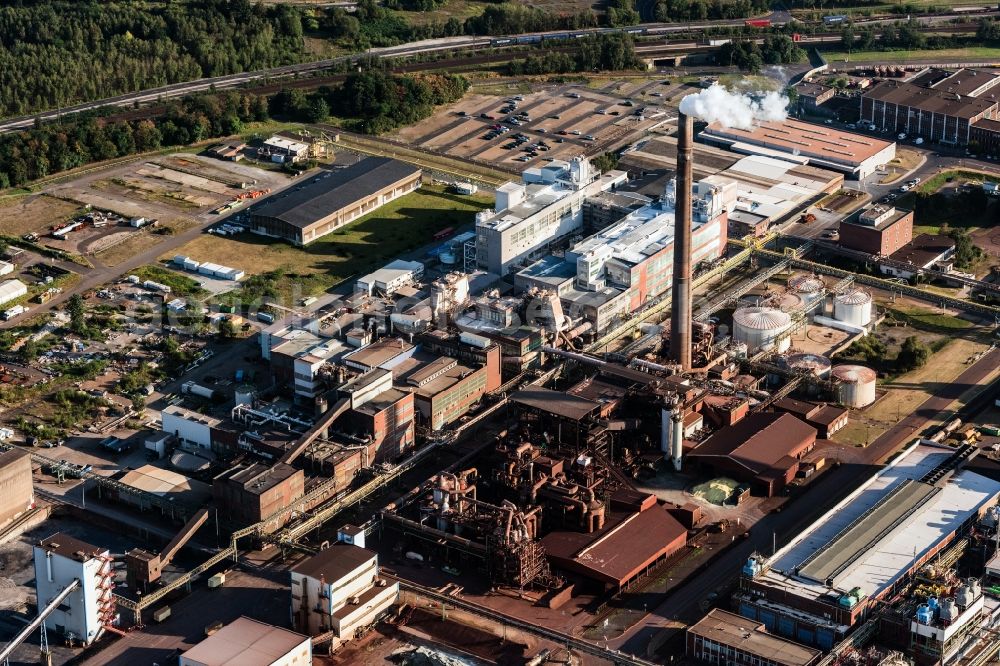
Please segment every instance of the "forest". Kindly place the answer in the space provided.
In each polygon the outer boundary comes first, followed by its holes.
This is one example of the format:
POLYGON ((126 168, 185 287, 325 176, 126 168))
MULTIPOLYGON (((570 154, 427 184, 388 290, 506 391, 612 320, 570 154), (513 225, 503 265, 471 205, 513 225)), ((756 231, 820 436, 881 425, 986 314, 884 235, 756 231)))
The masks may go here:
POLYGON ((468 85, 464 78, 447 75, 416 75, 400 76, 375 69, 351 74, 341 86, 321 88, 309 94, 297 89, 279 92, 270 98, 236 91, 187 97, 169 102, 164 113, 155 118, 131 121, 106 119, 92 113, 76 115, 26 131, 0 135, 0 188, 23 185, 40 178, 87 164, 171 146, 179 146, 243 132, 247 123, 275 118, 306 122, 325 121, 332 112, 352 119, 351 128, 374 134, 430 116, 435 105, 453 101, 461 97, 468 85))
POLYGON ((0 117, 15 116, 187 80, 295 63, 303 58, 302 11, 293 7, 253 4, 248 0, 188 0, 184 2, 133 2, 122 0, 47 0, 0 7, 0 117))

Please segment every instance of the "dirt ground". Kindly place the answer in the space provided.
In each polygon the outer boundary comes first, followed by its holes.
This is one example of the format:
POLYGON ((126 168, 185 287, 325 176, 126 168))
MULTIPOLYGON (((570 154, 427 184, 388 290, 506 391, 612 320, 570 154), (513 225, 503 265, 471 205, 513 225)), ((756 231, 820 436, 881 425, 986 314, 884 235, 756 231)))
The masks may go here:
POLYGON ((19 237, 32 232, 41 235, 49 230, 51 226, 70 218, 79 210, 80 206, 71 202, 42 194, 4 200, 0 200, 0 234, 19 237))
MULTIPOLYGON (((88 250, 96 253, 96 258, 103 264, 107 266, 114 266, 131 257, 159 244, 166 236, 155 233, 151 230, 147 230, 141 233, 133 233, 121 239, 117 239, 113 237, 103 237, 98 247, 91 246, 88 250)), ((172 234, 180 233, 194 226, 196 222, 189 219, 181 218, 160 224, 160 227, 170 229, 172 234)))
POLYGON ((579 86, 537 86, 520 101, 515 112, 527 111, 532 120, 490 140, 483 138, 491 128, 506 117, 498 111, 504 104, 503 99, 484 94, 470 94, 454 104, 441 108, 430 118, 417 125, 400 130, 395 137, 417 146, 487 163, 521 166, 517 158, 526 155, 523 148, 542 139, 550 148, 522 165, 532 166, 551 159, 568 159, 581 154, 594 155, 626 136, 640 133, 670 117, 660 105, 664 98, 650 96, 658 84, 654 81, 640 81, 637 85, 624 81, 621 93, 579 86), (518 148, 507 149, 503 148, 519 133, 527 134, 529 142, 518 148), (622 104, 631 92, 641 92, 633 98, 634 107, 622 104), (647 108, 644 119, 634 115, 635 110, 647 108), (592 135, 595 140, 584 140, 586 135, 592 135), (493 118, 480 118, 481 113, 493 118), (568 97, 578 93, 579 98, 568 97))
MULTIPOLYGON (((887 390, 887 394, 868 408, 852 411, 849 424, 832 437, 835 441, 847 444, 862 445, 875 439, 905 416, 911 413, 923 402, 934 393, 937 386, 952 380, 968 368, 968 359, 989 346, 979 341, 957 338, 931 357, 928 363, 923 367, 900 376, 879 386, 887 390)), ((994 374, 1000 376, 1000 367, 994 374)))

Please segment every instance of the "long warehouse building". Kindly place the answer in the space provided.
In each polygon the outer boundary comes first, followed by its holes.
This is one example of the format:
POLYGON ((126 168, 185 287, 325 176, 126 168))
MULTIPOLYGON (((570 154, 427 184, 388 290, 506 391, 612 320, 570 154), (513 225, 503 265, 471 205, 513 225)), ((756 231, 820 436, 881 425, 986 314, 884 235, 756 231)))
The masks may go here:
POLYGON ((327 171, 312 177, 303 183, 278 193, 250 211, 250 230, 257 234, 280 238, 300 246, 307 245, 341 227, 418 188, 421 183, 421 170, 398 160, 380 157, 368 157, 343 170, 327 171))
POLYGON ((930 70, 905 81, 886 80, 877 84, 862 94, 860 106, 860 120, 887 131, 904 133, 910 136, 947 144, 964 145, 975 139, 976 129, 986 121, 997 118, 998 100, 992 89, 1000 82, 998 75, 979 70, 962 69, 952 73, 930 70))
POLYGON ((896 148, 893 142, 854 133, 842 131, 829 126, 810 123, 792 119, 762 122, 748 130, 725 127, 718 123, 712 123, 699 135, 701 140, 711 144, 726 147, 738 153, 773 157, 802 164, 833 170, 857 179, 863 179, 894 158, 896 148))
POLYGON ((768 631, 827 650, 867 619, 870 613, 904 589, 916 572, 964 535, 976 528, 1000 496, 1000 482, 965 467, 979 451, 973 446, 954 448, 921 439, 770 557, 752 557, 743 568, 739 592, 735 597, 740 615, 763 623, 768 631))

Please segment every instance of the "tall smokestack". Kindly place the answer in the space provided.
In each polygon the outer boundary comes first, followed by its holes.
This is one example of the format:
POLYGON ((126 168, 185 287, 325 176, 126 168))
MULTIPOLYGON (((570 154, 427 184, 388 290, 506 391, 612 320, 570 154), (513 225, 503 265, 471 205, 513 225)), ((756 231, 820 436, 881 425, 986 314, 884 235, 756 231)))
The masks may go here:
POLYGON ((679 133, 677 159, 675 220, 671 332, 671 354, 683 371, 690 370, 692 364, 691 341, 692 333, 691 266, 692 246, 692 185, 693 117, 681 112, 678 117, 679 133))

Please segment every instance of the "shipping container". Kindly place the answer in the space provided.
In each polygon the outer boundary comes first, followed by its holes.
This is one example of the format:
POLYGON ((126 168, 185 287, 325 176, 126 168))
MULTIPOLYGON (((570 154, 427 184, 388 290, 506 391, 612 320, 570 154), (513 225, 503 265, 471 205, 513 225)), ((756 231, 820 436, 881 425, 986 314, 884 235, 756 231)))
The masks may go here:
POLYGON ((153 612, 152 616, 155 622, 159 623, 164 621, 171 616, 171 609, 168 605, 164 607, 160 608, 153 612))

